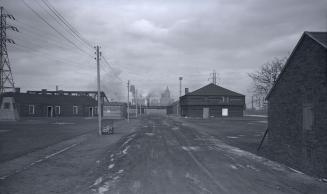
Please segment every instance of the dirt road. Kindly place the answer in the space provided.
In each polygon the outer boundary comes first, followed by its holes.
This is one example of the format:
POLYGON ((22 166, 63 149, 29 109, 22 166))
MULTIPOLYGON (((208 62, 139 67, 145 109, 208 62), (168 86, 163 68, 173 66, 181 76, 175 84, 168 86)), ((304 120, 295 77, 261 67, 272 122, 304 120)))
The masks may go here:
POLYGON ((142 125, 138 131, 124 138, 108 153, 104 164, 97 170, 98 177, 90 188, 93 193, 176 193, 227 193, 231 194, 236 193, 285 193, 289 194, 296 193, 324 193, 327 189, 327 185, 319 181, 308 176, 295 171, 287 167, 226 144, 217 138, 186 124, 171 119, 167 117, 157 116, 151 116, 142 118, 142 125))

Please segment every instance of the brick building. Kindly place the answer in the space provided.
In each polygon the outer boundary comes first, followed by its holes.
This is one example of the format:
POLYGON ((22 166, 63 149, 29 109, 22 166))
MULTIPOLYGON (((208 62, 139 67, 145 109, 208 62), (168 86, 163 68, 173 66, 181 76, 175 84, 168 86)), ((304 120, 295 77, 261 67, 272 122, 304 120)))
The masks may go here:
POLYGON ((278 160, 305 172, 319 176, 327 177, 327 79, 327 32, 304 32, 302 36, 288 59, 279 77, 267 96, 268 104, 268 139, 270 151, 273 153, 273 159, 278 160))
MULTIPOLYGON (((15 92, 4 93, 0 98, 1 106, 1 110, 4 114, 0 115, 4 119, 10 119, 22 117, 61 117, 80 116, 84 116, 88 117, 97 116, 97 102, 96 98, 97 92, 89 91, 49 91, 45 90, 37 91, 27 91, 26 93, 22 93, 18 90, 15 92), (10 116, 6 110, 13 110, 10 112, 14 112, 14 116, 10 116)), ((101 101, 103 102, 106 98, 105 94, 101 91, 101 101)))
POLYGON ((180 98, 181 116, 194 117, 201 117, 205 118, 212 117, 232 117, 243 116, 243 111, 245 108, 245 96, 227 89, 211 83, 193 92, 188 92, 188 88, 185 89, 185 95, 180 98))

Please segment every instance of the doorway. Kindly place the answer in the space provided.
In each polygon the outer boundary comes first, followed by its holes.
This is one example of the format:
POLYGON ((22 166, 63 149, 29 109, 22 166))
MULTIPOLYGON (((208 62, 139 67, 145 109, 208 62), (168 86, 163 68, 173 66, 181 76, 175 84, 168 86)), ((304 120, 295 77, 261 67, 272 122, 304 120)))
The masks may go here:
POLYGON ((209 118, 209 108, 203 108, 203 118, 205 119, 209 118))
POLYGON ((53 117, 53 107, 52 106, 48 106, 47 109, 47 117, 53 117))
POLYGON ((89 117, 93 117, 94 116, 94 112, 93 107, 89 107, 89 117))
POLYGON ((228 116, 228 108, 222 108, 222 116, 228 116))

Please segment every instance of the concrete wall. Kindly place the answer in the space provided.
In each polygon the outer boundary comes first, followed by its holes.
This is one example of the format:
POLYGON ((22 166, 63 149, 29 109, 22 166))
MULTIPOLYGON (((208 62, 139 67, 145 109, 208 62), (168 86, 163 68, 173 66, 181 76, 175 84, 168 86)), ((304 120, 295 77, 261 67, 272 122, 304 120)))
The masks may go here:
POLYGON ((269 98, 268 119, 268 123, 269 130, 268 137, 269 147, 274 159, 282 162, 293 167, 314 175, 327 177, 327 84, 327 51, 322 46, 318 44, 309 37, 305 36, 302 42, 289 60, 289 63, 269 98), (304 130, 302 124, 303 120, 303 105, 307 103, 312 103, 314 115, 314 124, 312 130, 304 130))
POLYGON ((16 107, 15 103, 14 98, 10 97, 2 97, 0 103, 0 120, 6 120, 15 121, 19 119, 19 116, 16 107), (9 109, 5 108, 5 103, 8 103, 9 105, 9 109))

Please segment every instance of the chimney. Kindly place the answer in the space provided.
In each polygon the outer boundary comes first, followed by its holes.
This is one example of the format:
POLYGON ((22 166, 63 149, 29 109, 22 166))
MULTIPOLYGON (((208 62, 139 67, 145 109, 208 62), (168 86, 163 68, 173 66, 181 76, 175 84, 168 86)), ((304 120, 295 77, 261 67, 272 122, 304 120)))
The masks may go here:
POLYGON ((42 95, 46 95, 47 93, 47 89, 43 89, 41 90, 42 94, 42 95))
POLYGON ((56 86, 56 91, 60 90, 59 89, 59 86, 57 84, 56 86))
POLYGON ((15 88, 15 93, 20 93, 20 88, 15 88))
POLYGON ((185 88, 185 95, 189 93, 189 88, 185 88))

